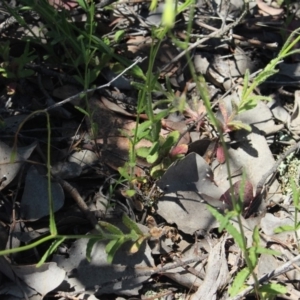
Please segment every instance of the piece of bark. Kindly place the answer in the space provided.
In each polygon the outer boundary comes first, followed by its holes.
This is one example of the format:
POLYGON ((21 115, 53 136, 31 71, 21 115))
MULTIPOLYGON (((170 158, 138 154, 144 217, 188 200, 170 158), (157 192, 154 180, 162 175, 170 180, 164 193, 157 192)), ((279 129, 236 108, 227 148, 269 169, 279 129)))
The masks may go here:
POLYGON ((217 292, 223 287, 227 284, 229 277, 229 273, 226 259, 225 254, 225 250, 224 245, 226 240, 226 236, 221 238, 219 242, 213 247, 211 249, 208 260, 206 271, 206 275, 202 284, 195 293, 190 296, 189 300, 207 300, 205 299, 216 300, 217 298, 217 292))

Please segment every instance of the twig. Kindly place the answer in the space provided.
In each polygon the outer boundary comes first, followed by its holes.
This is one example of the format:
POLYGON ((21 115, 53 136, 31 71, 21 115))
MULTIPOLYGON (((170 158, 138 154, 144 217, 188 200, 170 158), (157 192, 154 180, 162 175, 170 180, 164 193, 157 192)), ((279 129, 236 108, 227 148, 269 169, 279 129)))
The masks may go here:
MULTIPOLYGON (((274 50, 278 49, 278 43, 276 42, 269 43, 265 43, 259 40, 253 39, 248 39, 244 37, 233 33, 232 36, 232 38, 240 41, 244 41, 252 45, 252 46, 265 48, 274 50)), ((214 32, 218 30, 217 28, 207 24, 199 20, 195 20, 195 23, 200 26, 209 30, 214 31, 214 32)), ((235 44, 237 44, 236 42, 235 44)))
POLYGON ((58 296, 65 295, 71 296, 76 295, 87 292, 91 292, 95 293, 100 289, 114 284, 119 282, 144 276, 151 276, 158 273, 162 273, 168 270, 170 270, 179 267, 184 267, 192 263, 202 261, 208 258, 208 254, 202 254, 201 256, 197 256, 194 258, 184 261, 182 261, 171 264, 166 265, 163 267, 140 273, 134 275, 126 276, 106 282, 101 285, 91 287, 87 287, 83 289, 76 291, 68 293, 60 292, 58 292, 58 296))
POLYGON ((119 74, 117 76, 107 83, 98 87, 85 90, 74 95, 55 104, 50 106, 44 110, 46 112, 60 106, 86 94, 98 90, 108 87, 115 81, 129 70, 135 66, 137 64, 143 61, 143 60, 147 58, 145 56, 144 58, 138 57, 138 59, 132 64, 126 68, 119 74))
POLYGON ((111 285, 122 281, 136 278, 146 276, 151 276, 155 274, 162 273, 163 273, 168 270, 170 270, 179 267, 184 267, 192 263, 202 261, 208 257, 208 254, 202 254, 201 256, 197 256, 191 259, 184 261, 180 261, 169 265, 169 264, 164 266, 164 267, 153 269, 152 270, 143 272, 128 276, 121 277, 102 284, 101 285, 90 288, 86 288, 85 292, 86 291, 88 290, 92 290, 96 289, 96 292, 100 289, 111 285))
POLYGON ((98 224, 98 222, 94 214, 90 211, 88 207, 80 195, 76 188, 75 188, 67 182, 64 180, 57 178, 56 178, 59 183, 60 183, 64 190, 70 194, 77 204, 80 209, 85 215, 86 217, 95 228, 98 224))
MULTIPOLYGON (((295 268, 294 264, 299 261, 300 261, 300 255, 298 255, 288 262, 280 266, 274 270, 262 276, 258 281, 260 284, 269 280, 282 274, 292 270, 295 268)), ((237 300, 241 299, 246 295, 253 290, 254 286, 254 284, 252 284, 244 290, 234 297, 228 299, 231 300, 237 300)))
POLYGON ((5 21, 0 24, 0 33, 11 26, 16 23, 18 23, 18 22, 14 16, 10 16, 12 17, 7 18, 5 21))
POLYGON ((289 148, 286 152, 281 155, 272 167, 272 168, 267 171, 262 177, 258 183, 257 185, 256 192, 256 196, 259 196, 261 193, 265 184, 265 183, 269 176, 276 172, 279 166, 286 157, 297 150, 300 146, 300 142, 297 143, 289 148))
POLYGON ((215 31, 216 32, 213 32, 206 37, 199 40, 192 44, 185 50, 175 57, 160 70, 161 72, 165 70, 172 64, 176 62, 182 57, 195 48, 201 44, 212 38, 217 38, 222 36, 232 29, 233 28, 238 24, 239 24, 246 14, 248 10, 245 8, 243 12, 237 20, 226 26, 225 27, 215 31))
POLYGON ((29 63, 25 65, 25 68, 28 69, 32 70, 40 74, 52 77, 54 77, 63 82, 65 82, 73 84, 80 86, 79 82, 71 76, 66 74, 63 74, 57 71, 51 70, 53 69, 48 69, 46 65, 40 65, 32 63, 29 63))

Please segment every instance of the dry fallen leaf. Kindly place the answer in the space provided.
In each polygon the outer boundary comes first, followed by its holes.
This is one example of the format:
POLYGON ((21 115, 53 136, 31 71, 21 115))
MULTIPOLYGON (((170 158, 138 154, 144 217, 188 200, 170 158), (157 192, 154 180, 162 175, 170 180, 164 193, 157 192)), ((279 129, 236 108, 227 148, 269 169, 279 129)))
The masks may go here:
MULTIPOLYGON (((21 215, 23 220, 35 221, 45 216, 49 215, 48 185, 48 181, 46 177, 39 174, 39 173, 35 166, 31 166, 28 171, 26 175, 24 191, 22 196, 21 205, 21 215)), ((52 181, 51 186, 51 192, 53 204, 54 211, 58 211, 62 207, 64 203, 64 193, 62 188, 59 183, 52 181)))
POLYGON ((267 16, 271 15, 272 16, 280 16, 285 11, 281 8, 276 8, 269 5, 261 0, 256 0, 256 2, 263 15, 267 16))
MULTIPOLYGON (((75 0, 48 0, 49 4, 55 8, 57 9, 61 9, 63 8, 67 10, 70 10, 76 8, 78 6, 78 2, 75 0)), ((42 5, 41 3, 40 5, 42 5)))
MULTIPOLYGON (((76 291, 90 287, 94 287, 85 293, 99 295, 111 293, 130 296, 137 295, 142 286, 142 283, 149 279, 150 276, 138 276, 138 274, 153 269, 154 263, 150 249, 146 242, 143 242, 138 252, 128 256, 132 243, 124 243, 116 253, 112 264, 107 263, 107 254, 105 250, 108 241, 97 242, 94 246, 91 255, 91 262, 87 261, 86 256, 87 239, 80 239, 75 241, 68 252, 69 258, 59 255, 55 255, 54 260, 60 268, 67 272, 66 282, 76 291), (99 286, 110 282, 110 284, 101 288, 95 292, 94 286, 99 286), (112 281, 124 276, 124 280, 114 282, 112 281)), ((110 222, 125 232, 125 226, 118 220, 115 219, 110 222)), ((148 233, 148 228, 142 225, 138 225, 143 232, 148 233)), ((92 234, 97 234, 97 231, 93 231, 92 234)))
POLYGON ((30 145, 25 147, 21 147, 17 148, 16 162, 14 163, 10 163, 10 159, 13 150, 8 146, 4 143, 0 141, 0 180, 1 184, 0 186, 0 190, 4 189, 8 184, 12 182, 12 180, 16 177, 19 172, 21 167, 26 159, 28 159, 32 152, 35 148, 37 144, 36 142, 30 145))
POLYGON ((207 208, 207 203, 221 210, 225 207, 222 202, 218 200, 224 191, 215 185, 211 180, 212 172, 210 168, 203 158, 195 153, 191 153, 183 159, 171 165, 163 176, 156 184, 164 191, 164 195, 159 200, 157 213, 163 217, 169 224, 176 223, 179 229, 187 233, 191 234, 200 229, 207 230, 216 225, 215 220, 207 208), (206 199, 202 198, 205 194, 206 199))
POLYGON ((300 90, 296 90, 295 93, 294 105, 293 112, 291 116, 290 122, 288 124, 289 129, 296 138, 298 139, 300 135, 300 90))
POLYGON ((225 251, 225 247, 224 246, 226 241, 226 237, 224 236, 210 249, 208 261, 206 268, 206 274, 203 283, 194 294, 193 294, 187 299, 192 300, 205 300, 209 299, 212 300, 216 300, 218 295, 218 291, 222 290, 227 283, 230 278, 227 263, 225 251))

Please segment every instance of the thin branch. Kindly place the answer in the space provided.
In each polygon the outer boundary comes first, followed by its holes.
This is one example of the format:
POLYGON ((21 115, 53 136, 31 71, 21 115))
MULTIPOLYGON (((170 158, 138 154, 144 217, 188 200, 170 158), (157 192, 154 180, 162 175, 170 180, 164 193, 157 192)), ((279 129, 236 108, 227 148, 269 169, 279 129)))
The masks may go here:
POLYGON ((62 292, 58 292, 58 296, 72 296, 87 292, 91 294, 91 292, 95 294, 98 290, 103 288, 123 281, 132 279, 137 278, 143 276, 151 276, 158 273, 163 273, 168 270, 171 270, 178 267, 184 267, 192 263, 203 261, 208 258, 208 254, 202 254, 202 255, 194 257, 194 258, 184 261, 177 262, 172 264, 168 264, 163 267, 159 268, 154 268, 148 271, 142 272, 140 272, 134 275, 126 276, 121 277, 104 283, 100 285, 91 287, 87 287, 83 289, 76 291, 68 293, 62 292))
POLYGON ((228 32, 238 24, 241 22, 241 21, 245 16, 248 11, 246 7, 243 12, 237 20, 226 26, 225 27, 215 31, 211 33, 206 37, 199 40, 192 44, 185 50, 175 57, 160 70, 161 72, 165 70, 172 64, 176 62, 185 55, 192 50, 201 44, 212 38, 217 38, 222 36, 228 32))
MULTIPOLYGON (((261 284, 268 281, 273 278, 278 276, 282 274, 292 270, 296 267, 293 265, 299 261, 300 261, 300 255, 298 255, 288 262, 280 266, 274 270, 262 276, 258 281, 261 284)), ((251 285, 247 288, 234 297, 227 299, 230 300, 239 300, 252 291, 254 287, 253 283, 252 285, 251 285)))
POLYGON ((297 143, 289 148, 286 152, 282 154, 271 168, 264 174, 260 180, 257 185, 256 192, 256 196, 258 196, 260 195, 265 183, 269 176, 276 172, 279 166, 286 157, 300 148, 300 142, 297 143))
POLYGON ((98 224, 98 222, 95 216, 90 210, 86 204, 83 199, 80 195, 76 188, 71 185, 66 181, 59 178, 56 178, 57 180, 66 192, 69 193, 77 204, 81 211, 84 213, 86 217, 95 228, 98 224))
POLYGON ((94 91, 102 89, 108 87, 115 81, 129 70, 142 61, 147 58, 145 56, 144 58, 138 57, 138 59, 132 64, 126 68, 119 74, 117 76, 107 83, 98 87, 85 90, 74 95, 55 104, 50 106, 44 110, 46 112, 60 106, 73 100, 79 97, 81 97, 88 93, 94 92, 94 91))

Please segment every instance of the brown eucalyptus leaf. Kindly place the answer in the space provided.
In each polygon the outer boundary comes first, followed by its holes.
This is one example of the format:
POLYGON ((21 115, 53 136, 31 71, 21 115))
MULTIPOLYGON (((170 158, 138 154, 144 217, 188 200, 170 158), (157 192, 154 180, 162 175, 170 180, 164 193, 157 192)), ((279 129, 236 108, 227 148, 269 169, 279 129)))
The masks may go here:
POLYGON ((217 148, 216 152, 216 156, 219 163, 222 164, 226 161, 226 159, 223 147, 221 146, 223 145, 219 145, 217 148))
POLYGON ((42 300, 46 294, 53 290, 61 284, 65 278, 66 273, 64 270, 57 266, 57 264, 53 262, 45 263, 37 269, 35 265, 11 266, 16 275, 21 281, 26 283, 26 294, 28 291, 29 295, 40 294, 42 300))
MULTIPOLYGON (((130 255, 128 254, 133 244, 132 242, 128 242, 122 245, 115 255, 112 264, 108 264, 106 249, 107 241, 100 241, 94 245, 91 254, 91 261, 86 260, 86 250, 88 239, 79 239, 74 242, 69 251, 69 258, 59 255, 54 255, 54 261, 56 261, 59 267, 66 271, 67 275, 65 279, 72 289, 79 291, 88 287, 92 287, 107 284, 95 292, 94 288, 85 293, 99 295, 112 293, 130 296, 137 295, 142 286, 143 282, 147 281, 150 276, 137 276, 148 270, 152 270, 154 263, 151 253, 150 248, 146 242, 143 242, 139 250, 135 253, 130 255), (129 278, 114 283, 115 279, 120 277, 129 278)), ((118 220, 114 219, 109 222, 123 231, 129 230, 118 220)), ((139 228, 146 234, 148 233, 148 228, 142 225, 138 224, 139 228)), ((90 234, 96 234, 100 232, 94 230, 90 234)))
MULTIPOLYGON (((39 174, 38 170, 33 166, 31 166, 28 171, 26 175, 24 192, 23 193, 21 203, 21 215, 24 220, 35 221, 45 216, 49 215, 48 185, 48 181, 46 177, 39 174)), ((64 193, 62 188, 59 183, 52 181, 51 186, 51 193, 53 202, 54 210, 55 211, 59 210, 63 205, 64 203, 64 193)))
MULTIPOLYGON (((242 203, 243 209, 244 211, 250 205, 254 197, 253 194, 253 187, 251 183, 251 182, 246 180, 244 183, 240 180, 233 184, 233 189, 235 201, 239 201, 242 203), (241 192, 243 196, 240 200, 240 196, 241 192)), ((231 189, 230 188, 220 197, 220 201, 224 201, 229 207, 231 209, 233 208, 232 201, 231 193, 231 189)))
MULTIPOLYGON (((73 9, 78 6, 78 2, 75 0, 48 0, 49 4, 55 8, 57 9, 61 9, 63 8, 67 10, 69 10, 73 9)), ((42 5, 41 3, 40 5, 42 5)))
POLYGON ((179 229, 187 233, 192 234, 199 229, 207 230, 217 224, 215 220, 207 208, 207 204, 211 205, 221 210, 224 209, 223 203, 218 200, 223 192, 213 181, 213 172, 203 158, 195 153, 191 153, 183 159, 171 165, 162 177, 156 184, 166 193, 159 199, 157 213, 163 217, 169 224, 176 223, 179 229))
POLYGON ((268 15, 274 16, 278 16, 283 14, 284 10, 281 8, 276 8, 269 5, 263 1, 261 0, 256 0, 257 5, 262 12, 263 15, 270 16, 268 15))

